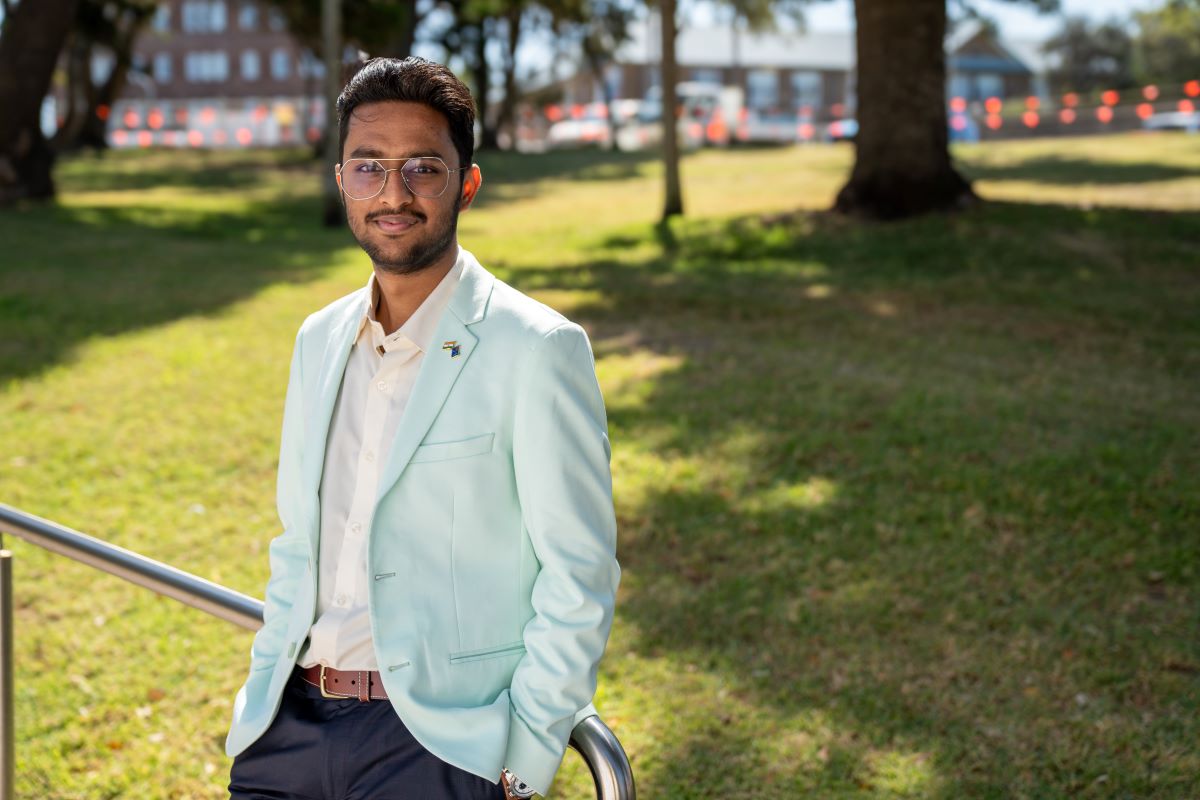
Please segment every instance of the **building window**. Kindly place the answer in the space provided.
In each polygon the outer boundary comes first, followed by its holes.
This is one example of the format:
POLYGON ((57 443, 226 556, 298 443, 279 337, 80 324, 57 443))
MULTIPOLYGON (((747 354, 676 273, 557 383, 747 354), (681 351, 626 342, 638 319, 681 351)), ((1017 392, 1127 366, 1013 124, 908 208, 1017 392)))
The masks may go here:
POLYGON ((184 66, 185 79, 190 82, 203 83, 222 82, 227 80, 229 76, 228 55, 222 51, 213 51, 207 52, 197 51, 186 54, 184 66))
POLYGON ((691 81, 694 82, 709 85, 715 85, 719 86, 723 84, 720 70, 712 69, 695 69, 691 71, 691 81))
POLYGON ((110 52, 97 52, 94 48, 91 55, 91 74, 93 83, 98 86, 103 85, 109 78, 115 65, 115 59, 110 52))
POLYGON ((820 72, 810 71, 796 71, 791 74, 791 85, 794 104, 797 110, 808 109, 809 114, 816 115, 820 110, 823 101, 822 92, 822 78, 820 72))
POLYGON ((208 15, 205 3, 197 2, 186 2, 182 5, 181 14, 182 31, 189 33, 201 32, 206 29, 208 15))
POLYGON ((285 80, 289 77, 290 69, 290 57, 287 51, 281 48, 276 48, 271 55, 271 71, 272 77, 276 80, 285 80))
POLYGON ((615 99, 623 99, 622 91, 623 75, 622 67, 619 64, 611 63, 605 67, 603 72, 605 84, 609 93, 609 96, 615 99))
POLYGON ((282 12, 275 8, 268 9, 268 26, 271 31, 278 32, 283 31, 286 26, 286 20, 282 12))
POLYGON ((221 34, 226 28, 226 7, 223 0, 188 0, 182 8, 182 25, 186 34, 221 34))
POLYGON ((772 70, 752 70, 747 73, 747 82, 748 94, 747 105, 751 110, 763 111, 777 107, 779 100, 779 85, 777 73, 772 70))
POLYGON ((171 58, 169 53, 157 53, 153 59, 153 76, 155 81, 161 84, 168 83, 171 79, 171 58))
POLYGON ((182 5, 182 29, 188 33, 219 33, 225 30, 227 22, 226 5, 223 0, 190 0, 182 5))
POLYGON ((170 28, 170 14, 171 8, 167 5, 160 5, 156 10, 153 18, 152 25, 153 29, 158 32, 168 32, 170 28))
POLYGON ((240 69, 242 78, 247 81, 251 81, 258 80, 260 76, 260 58, 258 52, 254 50, 246 50, 241 53, 240 69))
POLYGON ((968 76, 960 73, 951 75, 949 83, 949 97, 960 97, 970 99, 970 82, 968 76))
POLYGON ((314 55, 311 50, 306 49, 302 52, 298 66, 298 73, 301 78, 321 78, 325 75, 324 63, 314 55))
POLYGON ((247 3, 240 8, 238 16, 240 30, 251 31, 255 29, 258 23, 258 8, 252 3, 247 3))
POLYGON ((990 97, 1003 97, 1005 93, 1003 77, 999 74, 995 73, 981 73, 976 77, 975 86, 976 92, 974 96, 968 99, 977 100, 986 99, 990 97))

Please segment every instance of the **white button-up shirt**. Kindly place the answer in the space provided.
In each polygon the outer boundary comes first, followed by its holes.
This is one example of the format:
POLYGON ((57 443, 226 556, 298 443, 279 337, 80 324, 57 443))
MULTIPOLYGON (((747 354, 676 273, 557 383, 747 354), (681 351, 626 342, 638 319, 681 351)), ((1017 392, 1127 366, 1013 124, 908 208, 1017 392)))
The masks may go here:
MULTIPOLYGON (((370 276, 362 320, 347 364, 330 425, 320 490, 321 512, 316 619, 297 661, 303 668, 319 664, 342 670, 378 670, 369 624, 366 538, 371 525, 380 474, 425 354, 429 349, 438 324, 464 270, 461 252, 454 266, 400 329, 386 336, 374 313, 380 295, 374 272, 370 276)), ((391 609, 388 613, 404 613, 403 609, 391 609)))

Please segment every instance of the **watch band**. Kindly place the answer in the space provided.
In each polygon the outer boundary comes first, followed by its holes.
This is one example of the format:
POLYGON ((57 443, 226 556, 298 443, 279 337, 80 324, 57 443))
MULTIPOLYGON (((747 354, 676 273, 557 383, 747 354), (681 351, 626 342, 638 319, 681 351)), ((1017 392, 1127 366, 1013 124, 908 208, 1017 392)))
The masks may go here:
POLYGON ((531 798, 536 792, 532 787, 521 781, 509 768, 503 768, 503 774, 508 785, 508 797, 513 798, 531 798))

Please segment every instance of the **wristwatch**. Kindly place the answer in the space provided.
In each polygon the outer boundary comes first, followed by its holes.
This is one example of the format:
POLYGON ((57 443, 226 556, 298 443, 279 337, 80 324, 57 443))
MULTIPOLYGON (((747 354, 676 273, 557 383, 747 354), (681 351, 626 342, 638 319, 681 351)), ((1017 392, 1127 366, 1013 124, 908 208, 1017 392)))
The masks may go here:
POLYGON ((521 781, 509 768, 504 768, 502 772, 508 786, 507 795, 510 798, 530 798, 535 794, 535 790, 531 786, 521 781))

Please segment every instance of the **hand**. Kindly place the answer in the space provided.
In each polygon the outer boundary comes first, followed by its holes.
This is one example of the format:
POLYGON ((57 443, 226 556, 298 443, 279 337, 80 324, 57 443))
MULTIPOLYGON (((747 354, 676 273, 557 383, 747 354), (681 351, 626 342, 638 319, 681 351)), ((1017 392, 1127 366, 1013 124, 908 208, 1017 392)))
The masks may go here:
POLYGON ((500 777, 500 781, 503 789, 505 798, 516 798, 516 800, 522 800, 509 792, 509 784, 504 773, 502 772, 500 777))

